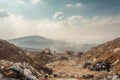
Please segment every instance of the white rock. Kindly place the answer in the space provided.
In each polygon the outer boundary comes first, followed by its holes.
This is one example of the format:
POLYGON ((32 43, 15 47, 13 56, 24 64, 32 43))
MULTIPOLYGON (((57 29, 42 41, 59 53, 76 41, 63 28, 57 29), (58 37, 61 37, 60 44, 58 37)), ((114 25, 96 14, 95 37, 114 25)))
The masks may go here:
POLYGON ((117 49, 114 49, 115 54, 117 51, 120 51, 120 48, 115 48, 117 49))

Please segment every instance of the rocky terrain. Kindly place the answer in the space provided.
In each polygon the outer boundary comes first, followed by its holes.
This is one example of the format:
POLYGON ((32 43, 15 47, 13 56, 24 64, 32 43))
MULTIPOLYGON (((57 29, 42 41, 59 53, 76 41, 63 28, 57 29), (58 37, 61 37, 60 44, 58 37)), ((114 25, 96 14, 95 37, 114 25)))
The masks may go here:
MULTIPOLYGON (((96 47, 94 47, 90 50, 87 52, 76 57, 75 58, 63 61, 59 61, 51 63, 47 65, 48 67, 52 68, 54 73, 57 78, 55 80, 63 79, 64 80, 87 80, 85 79, 90 80, 120 80, 120 38, 118 38, 111 41, 107 42, 96 47), (104 68, 106 67, 106 69, 103 69, 102 70, 101 63, 105 63, 104 66, 104 68), (97 64, 98 62, 98 66, 92 70, 92 69, 93 65, 97 64), (84 65, 87 64, 86 68, 84 68, 84 65), (107 67, 109 67, 109 70, 107 70, 107 67), (109 64, 110 66, 105 66, 109 64), (100 70, 96 70, 99 69, 100 67, 100 70)), ((50 80, 54 79, 52 78, 48 79, 50 80)))
POLYGON ((78 63, 82 64, 83 63, 88 62, 92 62, 94 64, 101 61, 109 61, 111 63, 112 67, 111 66, 111 71, 116 72, 120 72, 120 38, 116 38, 118 39, 114 39, 113 41, 107 42, 98 46, 93 48, 84 54, 78 59, 78 63))
POLYGON ((34 67, 37 71, 41 73, 41 70, 46 73, 50 73, 49 72, 50 69, 45 66, 45 62, 41 60, 42 61, 38 61, 31 56, 29 55, 27 55, 27 53, 18 47, 17 48, 14 44, 8 43, 8 42, 4 40, 0 40, 0 60, 7 60, 11 62, 16 63, 21 62, 19 63, 24 63, 24 62, 29 64, 34 67), (35 67, 38 66, 40 67, 35 67))
POLYGON ((23 50, 18 47, 14 46, 16 45, 11 44, 4 40, 0 40, 0 60, 8 60, 15 63, 17 62, 21 62, 21 63, 25 62, 30 64, 41 76, 39 76, 39 80, 120 80, 120 42, 120 38, 117 38, 117 39, 105 43, 93 48, 85 53, 81 52, 68 51, 61 53, 54 52, 47 48, 43 50, 37 51, 31 51, 23 50), (103 63, 106 63, 101 67, 101 63, 105 62, 103 63), (96 69, 96 64, 99 63, 97 66, 97 68, 96 69), (107 67, 109 67, 109 71, 108 69, 107 67), (99 65, 100 67, 98 67, 99 65), (98 69, 100 70, 97 70, 98 69))
POLYGON ((24 51, 12 44, 11 44, 4 40, 0 40, 0 59, 5 59, 11 61, 17 62, 18 61, 22 61, 31 62, 32 60, 26 55, 24 51))

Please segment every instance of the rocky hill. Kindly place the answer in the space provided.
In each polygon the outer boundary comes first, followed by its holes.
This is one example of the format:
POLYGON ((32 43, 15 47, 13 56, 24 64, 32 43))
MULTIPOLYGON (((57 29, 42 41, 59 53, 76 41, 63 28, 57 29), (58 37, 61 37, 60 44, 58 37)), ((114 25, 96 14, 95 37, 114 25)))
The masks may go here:
POLYGON ((24 62, 28 63, 39 71, 42 70, 46 72, 48 71, 49 73, 49 69, 45 66, 45 62, 41 60, 42 61, 37 61, 35 57, 35 60, 32 56, 31 58, 31 55, 27 55, 26 52, 23 51, 23 50, 16 46, 12 44, 11 44, 8 42, 4 40, 0 40, 0 60, 7 60, 15 63, 18 62, 23 63, 24 62), (39 67, 36 67, 37 66, 39 67))
POLYGON ((4 40, 0 40, 0 59, 4 59, 9 60, 14 62, 21 61, 31 62, 32 61, 24 52, 24 51, 12 44, 11 44, 4 40))
POLYGON ((101 61, 109 61, 111 64, 112 65, 111 70, 116 72, 120 72, 120 38, 116 38, 118 39, 115 39, 112 41, 107 42, 98 46, 93 48, 84 54, 78 59, 78 63, 81 63, 82 64, 86 62, 92 62, 92 64, 94 64, 101 61))

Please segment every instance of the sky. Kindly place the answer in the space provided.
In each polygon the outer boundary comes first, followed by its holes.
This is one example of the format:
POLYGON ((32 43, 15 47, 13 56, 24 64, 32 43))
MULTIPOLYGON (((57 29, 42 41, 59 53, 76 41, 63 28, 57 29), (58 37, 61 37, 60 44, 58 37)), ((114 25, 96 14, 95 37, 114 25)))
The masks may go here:
POLYGON ((110 40, 120 37, 120 0, 0 0, 0 38, 3 39, 10 39, 19 37, 26 36, 36 35, 41 36, 55 40, 63 40, 76 43, 89 43, 94 44, 103 43, 110 40))

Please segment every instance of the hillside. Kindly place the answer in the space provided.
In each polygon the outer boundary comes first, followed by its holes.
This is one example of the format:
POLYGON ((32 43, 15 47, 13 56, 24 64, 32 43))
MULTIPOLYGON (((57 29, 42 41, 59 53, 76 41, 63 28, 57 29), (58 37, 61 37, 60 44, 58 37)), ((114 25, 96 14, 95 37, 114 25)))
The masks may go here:
MULTIPOLYGON (((56 78, 55 80, 60 80, 58 79, 64 80, 64 77, 67 80, 120 80, 120 38, 118 38, 112 41, 107 42, 96 47, 94 47, 90 50, 87 52, 83 54, 80 55, 82 56, 77 56, 77 58, 70 59, 61 61, 57 61, 52 63, 47 64, 47 66, 53 69, 53 73, 55 73, 57 77, 56 78), (104 65, 102 64, 102 65, 104 69, 105 70, 99 69, 101 70, 95 70, 98 68, 101 68, 101 64, 100 63, 102 60, 102 63, 106 62, 106 61, 110 63, 111 63, 110 66, 110 70, 106 70, 105 67, 107 66, 108 68, 108 63, 104 65), (96 64, 97 62, 97 68, 94 68, 94 71, 92 67, 92 66, 96 64), (87 68, 84 68, 85 63, 89 63, 88 64, 87 68)), ((50 78, 49 80, 54 80, 54 78, 50 78)))
POLYGON ((28 49, 31 48, 39 50, 43 50, 45 48, 49 47, 53 50, 61 52, 68 50, 79 51, 86 51, 90 49, 91 47, 95 47, 97 45, 95 44, 79 44, 71 43, 64 41, 57 40, 53 40, 39 36, 25 36, 27 37, 22 37, 14 39, 7 40, 9 41, 9 42, 14 44, 20 47, 27 49, 28 47, 28 49))
POLYGON ((31 62, 32 60, 26 55, 24 51, 12 44, 11 44, 4 40, 0 40, 0 59, 4 59, 16 62, 21 61, 31 62))
POLYGON ((112 66, 111 70, 116 72, 120 72, 120 38, 116 38, 118 39, 114 39, 113 41, 107 42, 98 46, 93 48, 84 54, 78 59, 78 63, 91 62, 94 64, 101 61, 109 61, 112 65, 112 66))
POLYGON ((4 40, 0 40, 0 61, 5 60, 12 61, 10 62, 19 63, 17 62, 23 63, 24 62, 29 64, 34 67, 37 66, 39 66, 34 69, 38 69, 36 70, 40 71, 42 70, 46 72, 49 70, 45 65, 45 62, 41 60, 42 61, 39 60, 38 62, 35 57, 35 60, 32 56, 31 58, 31 55, 27 55, 26 52, 23 51, 23 50, 16 46, 12 44, 11 44, 8 42, 4 40))

